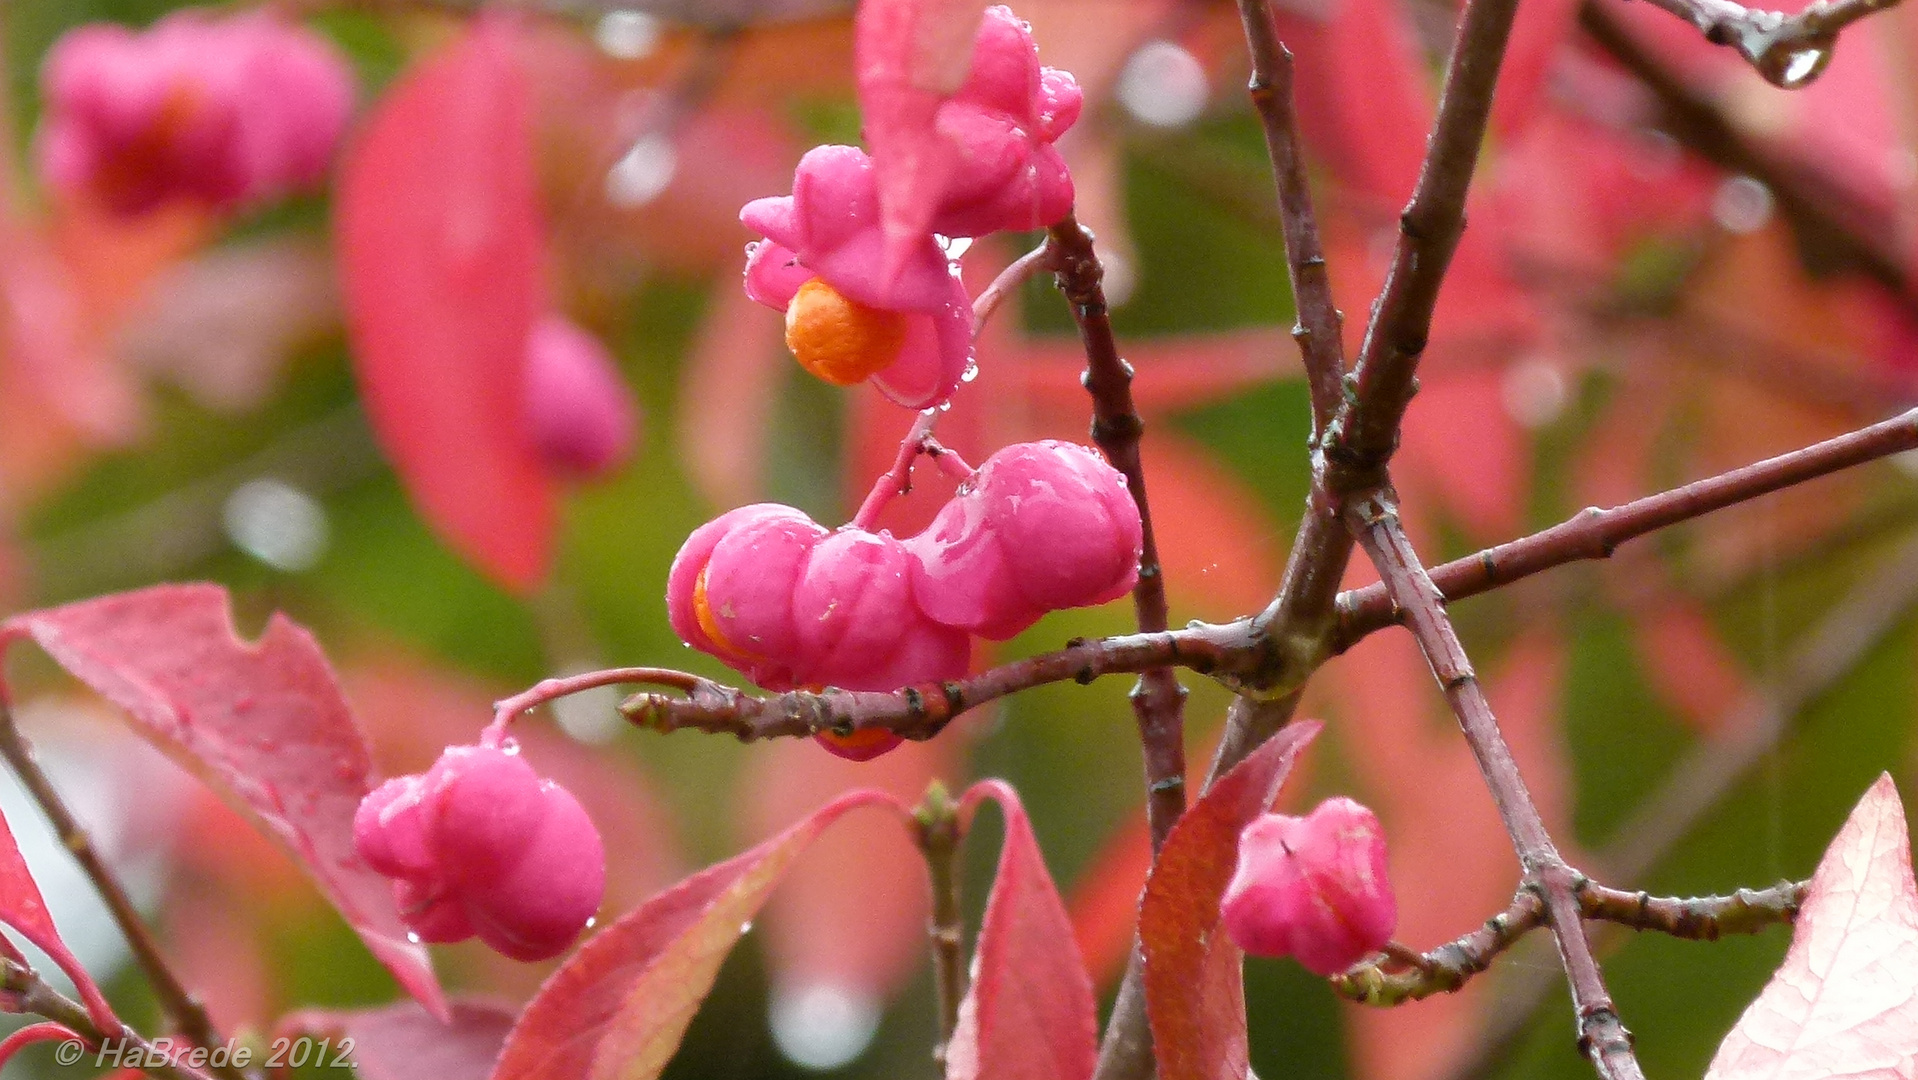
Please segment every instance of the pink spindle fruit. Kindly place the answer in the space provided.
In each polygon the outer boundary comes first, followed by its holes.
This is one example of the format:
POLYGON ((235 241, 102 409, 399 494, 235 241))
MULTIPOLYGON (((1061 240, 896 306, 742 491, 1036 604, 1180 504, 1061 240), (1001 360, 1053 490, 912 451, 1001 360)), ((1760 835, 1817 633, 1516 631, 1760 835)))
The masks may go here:
POLYGON ((550 468, 563 475, 597 479, 614 472, 629 459, 637 438, 638 420, 632 397, 607 350, 597 339, 563 317, 549 314, 536 323, 528 340, 525 375, 526 415, 535 446, 550 468))
POLYGON ((93 196, 115 212, 138 215, 170 201, 192 201, 220 210, 274 198, 322 184, 351 111, 354 91, 351 73, 344 59, 319 35, 261 13, 220 19, 182 10, 139 32, 111 24, 90 24, 66 34, 50 51, 41 75, 47 113, 38 137, 38 164, 44 180, 53 187, 93 196))
POLYGON ((1396 901, 1387 875, 1385 839, 1378 819, 1367 807, 1344 797, 1326 800, 1304 818, 1266 813, 1241 833, 1237 868, 1222 901, 1222 920, 1233 941, 1247 953, 1267 957, 1292 956, 1315 975, 1332 976, 1388 943, 1397 923, 1396 901))
POLYGON ((1136 583, 1142 543, 1141 519, 1123 476, 1091 449, 1067 442, 1049 441, 1010 445, 989 458, 925 531, 907 543, 915 556, 913 590, 918 603, 934 620, 1001 641, 1021 632, 1048 611, 1103 603, 1123 595, 1136 583))
POLYGON ((428 772, 394 778, 365 797, 353 821, 356 849, 370 867, 394 879, 394 896, 404 922, 425 942, 453 942, 475 936, 504 955, 524 961, 556 956, 572 943, 600 905, 604 886, 605 858, 598 830, 575 798, 556 783, 541 778, 517 754, 492 746, 449 746, 428 772))
POLYGON ((858 88, 865 133, 879 169, 879 192, 888 239, 896 253, 925 233, 974 237, 1000 230, 1040 228, 1057 222, 1073 209, 1074 189, 1064 161, 1052 144, 1078 119, 1083 93, 1070 73, 1041 66, 1030 28, 1005 6, 986 8, 968 50, 957 50, 941 39, 961 5, 942 10, 909 0, 866 0, 855 17, 855 50, 858 88))
MULTIPOLYGON (((959 677, 969 666, 970 640, 964 631, 932 621, 915 604, 910 586, 911 558, 904 545, 886 532, 873 533, 849 527, 829 533, 798 510, 775 504, 758 504, 729 512, 695 531, 683 545, 668 577, 668 606, 671 623, 685 642, 718 658, 772 691, 824 687, 878 691, 959 677)), ((862 761, 898 746, 899 737, 883 730, 869 729, 848 733, 821 733, 818 741, 839 755, 862 761)))
POLYGON ((742 209, 741 221, 767 238, 748 245, 744 287, 752 299, 786 313, 788 344, 800 364, 813 374, 839 386, 871 380, 884 395, 901 405, 919 410, 945 401, 960 383, 971 354, 971 304, 938 240, 928 232, 904 248, 893 263, 887 263, 872 161, 857 147, 829 145, 809 150, 797 167, 792 195, 754 200, 742 209))

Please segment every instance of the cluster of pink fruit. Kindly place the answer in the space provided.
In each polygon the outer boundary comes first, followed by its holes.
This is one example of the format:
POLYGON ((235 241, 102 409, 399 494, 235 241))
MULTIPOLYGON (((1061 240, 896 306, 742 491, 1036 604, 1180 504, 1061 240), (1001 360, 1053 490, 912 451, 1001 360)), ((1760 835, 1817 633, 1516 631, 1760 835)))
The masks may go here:
MULTIPOLYGON (((669 576, 668 605, 673 626, 683 639, 775 691, 831 685, 853 690, 882 690, 961 677, 969 664, 971 634, 1003 641, 1051 610, 1104 603, 1127 593, 1136 581, 1141 542, 1141 517, 1121 475, 1090 449, 1050 441, 1009 446, 986 460, 922 534, 905 540, 851 526, 829 532, 795 508, 762 503, 734 510, 697 529, 680 549, 669 576)), ((898 735, 870 728, 853 734, 820 733, 821 744, 841 755, 863 761, 899 745, 898 735)))
MULTIPOLYGON (((352 112, 355 94, 352 73, 344 58, 319 35, 266 13, 219 17, 183 9, 139 33, 113 24, 89 24, 62 37, 49 54, 42 72, 45 118, 36 137, 39 171, 50 188, 118 215, 139 216, 172 205, 190 205, 223 214, 323 186, 352 112)), ((600 342, 557 313, 548 313, 529 333, 525 363, 525 411, 532 444, 547 468, 562 477, 598 477, 615 470, 629 457, 637 437, 637 413, 612 359, 600 342)))
POLYGON ((476 937, 505 956, 527 961, 553 957, 570 945, 596 912, 603 894, 605 863, 602 841, 590 817, 568 790, 538 776, 510 745, 449 746, 430 770, 389 780, 364 798, 353 821, 356 850, 370 867, 393 879, 393 895, 402 919, 420 941, 443 943, 476 937))
POLYGON ((115 212, 137 214, 179 199, 223 210, 320 186, 354 105, 354 83, 344 60, 320 36, 267 15, 251 14, 217 20, 184 10, 139 33, 111 24, 90 24, 64 36, 49 53, 43 73, 47 120, 40 130, 37 150, 42 173, 57 189, 93 195, 115 212))

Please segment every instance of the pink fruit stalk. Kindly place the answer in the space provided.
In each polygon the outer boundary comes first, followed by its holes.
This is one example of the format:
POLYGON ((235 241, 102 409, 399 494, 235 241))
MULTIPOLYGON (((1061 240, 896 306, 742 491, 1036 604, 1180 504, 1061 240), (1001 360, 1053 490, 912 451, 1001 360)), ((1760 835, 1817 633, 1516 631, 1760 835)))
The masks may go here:
POLYGON ((896 248, 929 231, 949 236, 979 236, 999 230, 1023 230, 1051 226, 1072 211, 1074 190, 1066 165, 1053 144, 1077 120, 1083 93, 1070 73, 1041 66, 1030 28, 1005 6, 989 7, 978 25, 963 80, 942 93, 937 84, 945 73, 927 57, 928 20, 945 16, 911 0, 866 0, 860 7, 855 29, 858 88, 868 138, 879 168, 879 192, 887 236, 896 248))
MULTIPOLYGON (((968 667, 971 645, 965 632, 930 620, 913 602, 910 585, 911 559, 904 545, 886 532, 873 533, 850 527, 829 533, 798 510, 774 504, 758 504, 731 511, 695 531, 682 547, 669 573, 668 606, 672 625, 684 641, 718 658, 772 691, 831 686, 855 690, 892 690, 901 686, 960 677, 968 667)), ((848 734, 821 734, 822 746, 861 761, 898 746, 897 735, 872 729, 848 734)))
POLYGON ((507 957, 531 961, 555 956, 570 945, 598 909, 604 890, 605 858, 598 830, 575 798, 557 783, 541 779, 525 761, 509 750, 484 746, 449 746, 428 772, 393 778, 365 796, 354 819, 355 848, 371 868, 390 877, 402 919, 423 942, 455 942, 475 936, 507 957))
POLYGON ((37 154, 41 176, 50 186, 92 196, 117 213, 140 214, 171 201, 190 201, 223 210, 321 185, 353 106, 353 81, 345 60, 318 35, 261 13, 216 19, 185 10, 166 17, 142 33, 111 24, 92 24, 66 34, 51 50, 41 74, 47 113, 38 137, 37 154))
POLYGON ((856 147, 828 145, 809 150, 796 169, 793 195, 755 200, 744 207, 740 220, 767 238, 748 245, 744 285, 750 298, 786 313, 788 343, 802 367, 837 386, 869 380, 892 401, 912 409, 928 408, 947 399, 959 384, 971 355, 971 306, 941 244, 929 233, 903 247, 895 263, 886 264, 872 161, 856 147))
POLYGON ((991 456, 922 534, 907 541, 914 559, 913 593, 921 608, 934 619, 998 641, 1020 633, 1048 611, 1104 603, 1126 594, 1136 583, 1142 544, 1141 516, 1122 475, 1092 450, 1072 443, 1049 441, 1012 445, 991 456))
POLYGON ((564 476, 599 478, 614 472, 630 458, 637 437, 638 419, 633 399, 609 353, 597 339, 563 317, 549 314, 537 322, 528 340, 525 376, 526 415, 535 446, 550 468, 564 476))
POLYGON ((1222 920, 1233 941, 1248 954, 1271 957, 1292 956, 1315 975, 1332 976, 1388 943, 1397 923, 1396 901, 1387 875, 1385 838, 1377 817, 1367 808, 1349 798, 1328 799, 1304 818, 1266 813, 1241 833, 1237 868, 1222 901, 1222 920))

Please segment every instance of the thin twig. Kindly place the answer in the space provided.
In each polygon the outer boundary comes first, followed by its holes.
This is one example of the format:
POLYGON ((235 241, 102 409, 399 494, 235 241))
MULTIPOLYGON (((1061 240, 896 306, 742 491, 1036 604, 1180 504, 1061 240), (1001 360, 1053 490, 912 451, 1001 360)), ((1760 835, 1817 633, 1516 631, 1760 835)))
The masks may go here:
POLYGON ((1480 928, 1418 957, 1416 963, 1406 964, 1391 955, 1367 960, 1330 979, 1334 991, 1358 1003, 1386 1007, 1424 999, 1439 993, 1456 992, 1473 976, 1486 970, 1497 956, 1545 921, 1544 901, 1537 890, 1522 887, 1506 910, 1486 921, 1480 928))
POLYGON ((1526 787, 1469 660, 1445 612, 1442 599, 1405 534, 1389 490, 1350 506, 1346 515, 1352 529, 1407 617, 1406 621, 1452 707, 1518 855, 1525 885, 1538 889, 1572 993, 1580 1047, 1605 1080, 1643 1080, 1629 1036, 1608 993, 1585 931, 1576 889, 1584 879, 1559 854, 1526 787))
POLYGON ((1314 416, 1313 445, 1317 445, 1339 409, 1344 376, 1343 315, 1335 305, 1306 176, 1293 103, 1293 55, 1281 44, 1266 0, 1239 0, 1238 6, 1253 68, 1247 90, 1262 124, 1277 192, 1278 208, 1297 320, 1292 333, 1300 348, 1311 391, 1314 416))
POLYGON ((1793 223, 1802 250, 1816 267, 1854 269, 1890 289, 1908 311, 1918 311, 1918 298, 1912 294, 1902 254, 1895 246, 1894 232, 1882 211, 1863 202, 1826 173, 1770 147, 1748 135, 1728 119, 1715 99, 1693 86, 1593 0, 1586 0, 1579 9, 1579 24, 1588 36, 1657 96, 1663 108, 1665 125, 1678 140, 1729 170, 1755 177, 1771 191, 1783 216, 1793 223))
MULTIPOLYGON (((0 988, 10 999, 9 1010, 38 1015, 66 1027, 90 1048, 98 1049, 108 1042, 117 1042, 138 1050, 142 1061, 163 1059, 167 1056, 130 1027, 122 1024, 118 1031, 103 1031, 84 1007, 55 990, 32 969, 13 960, 0 958, 0 988)), ((209 1080, 208 1074, 183 1065, 174 1064, 145 1068, 147 1074, 160 1080, 209 1080)))
POLYGON ((1075 640, 1062 649, 1015 661, 961 679, 915 685, 888 692, 851 691, 832 688, 758 696, 687 673, 670 673, 691 683, 685 697, 648 693, 635 694, 619 707, 638 726, 664 731, 691 729, 731 735, 748 742, 759 738, 807 736, 824 731, 846 734, 869 728, 883 728, 910 739, 929 739, 966 710, 1022 690, 1067 680, 1087 683, 1107 673, 1138 673, 1171 664, 1205 674, 1250 649, 1248 625, 1243 622, 1218 626, 1198 623, 1180 630, 1075 640))
POLYGON ((1006 267, 973 301, 973 335, 976 339, 1002 303, 1017 292, 1037 273, 1046 267, 1051 258, 1049 243, 1042 242, 1039 246, 1021 256, 1006 267))
POLYGON ((914 815, 917 839, 929 871, 933 907, 928 927, 933 963, 939 1027, 939 1035, 933 1054, 942 1075, 946 1068, 947 1048, 957 1027, 961 1005, 967 991, 968 976, 964 955, 959 848, 964 836, 958 807, 941 784, 934 780, 914 815))
POLYGON ((1732 47, 1770 82, 1785 89, 1799 89, 1813 82, 1828 63, 1839 32, 1853 22, 1896 5, 1899 0, 1821 0, 1791 16, 1780 11, 1748 8, 1731 0, 1649 0, 1654 5, 1694 25, 1711 43, 1732 47))
MULTIPOLYGON (((161 1008, 176 1030, 197 1045, 211 1049, 223 1045, 203 1004, 193 995, 172 970, 131 897, 113 870, 106 865, 89 833, 78 822, 34 756, 34 751, 19 729, 9 704, 0 698, 0 758, 4 758, 98 893, 128 944, 135 961, 147 979, 161 1008)), ((239 1069, 230 1065, 213 1070, 225 1080, 246 1080, 239 1069)))
POLYGON ((1402 217, 1390 267, 1372 313, 1355 370, 1351 394, 1329 439, 1328 455, 1343 467, 1332 478, 1337 492, 1373 487, 1383 481, 1382 471, 1397 444, 1400 421, 1416 388, 1415 371, 1427 340, 1440 288, 1465 226, 1465 202, 1486 130, 1495 86, 1517 6, 1517 0, 1470 0, 1458 27, 1428 151, 1413 196, 1402 217))
MULTIPOLYGON (((1609 558, 1620 544, 1643 535, 1821 477, 1918 447, 1918 409, 1863 429, 1678 488, 1607 509, 1590 508, 1546 530, 1434 568, 1430 573, 1445 603, 1486 592, 1525 577, 1569 562, 1609 558)), ((1335 651, 1342 651, 1367 634, 1400 618, 1383 582, 1339 595, 1335 651)))
MULTIPOLYGON (((1460 990, 1470 978, 1488 969, 1495 958, 1545 922, 1544 901, 1536 888, 1521 888, 1508 908, 1472 932, 1421 955, 1391 951, 1369 959, 1330 979, 1335 992, 1358 1003, 1388 1007, 1460 990)), ((1710 941, 1729 934, 1755 934, 1772 926, 1793 921, 1804 900, 1807 883, 1784 882, 1764 890, 1740 889, 1729 896, 1673 898, 1609 888, 1587 880, 1575 883, 1573 888, 1584 919, 1610 922, 1634 930, 1660 932, 1680 938, 1710 941)))
MULTIPOLYGON (((1666 781, 1615 834, 1618 839, 1594 855, 1594 864, 1606 879, 1629 887, 1639 881, 1791 730, 1793 720, 1848 673, 1918 605, 1918 536, 1913 537, 1856 585, 1792 648, 1772 681, 1757 688, 1711 726, 1730 735, 1700 744, 1671 768, 1666 781)), ((1554 980, 1533 969, 1517 969, 1502 989, 1500 1009, 1469 1055, 1451 1065, 1447 1080, 1475 1080, 1492 1074, 1529 1025, 1532 1017, 1551 997, 1554 980)))
MULTIPOLYGON (((1058 284, 1069 302, 1087 360, 1083 382, 1093 401, 1092 438, 1109 462, 1124 475, 1142 521, 1142 549, 1137 583, 1132 592, 1137 625, 1143 635, 1167 630, 1168 607, 1140 452, 1143 427, 1130 391, 1133 369, 1118 355, 1102 285, 1103 270, 1094 251, 1092 233, 1070 216, 1049 230, 1048 240, 1058 284)), ((1187 692, 1169 665, 1143 670, 1130 695, 1143 749, 1151 848, 1156 852, 1186 806, 1183 713, 1187 692)))
POLYGON ((1607 921, 1639 931, 1654 931, 1685 939, 1711 941, 1730 934, 1754 934, 1775 925, 1792 922, 1804 902, 1809 882, 1783 882, 1764 890, 1740 889, 1730 895, 1689 898, 1654 897, 1647 893, 1613 889, 1588 881, 1580 885, 1577 893, 1587 919, 1607 921))

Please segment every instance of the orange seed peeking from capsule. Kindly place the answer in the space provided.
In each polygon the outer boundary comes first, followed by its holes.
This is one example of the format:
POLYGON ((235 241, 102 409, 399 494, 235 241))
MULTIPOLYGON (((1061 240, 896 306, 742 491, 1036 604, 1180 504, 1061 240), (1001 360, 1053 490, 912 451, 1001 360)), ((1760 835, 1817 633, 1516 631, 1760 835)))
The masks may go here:
POLYGON ((856 384, 891 365, 898 357, 908 328, 905 314, 871 307, 843 295, 822 279, 815 277, 802 285, 786 310, 786 343, 802 367, 827 382, 843 386, 856 384))

